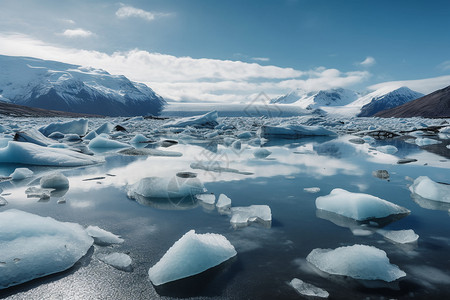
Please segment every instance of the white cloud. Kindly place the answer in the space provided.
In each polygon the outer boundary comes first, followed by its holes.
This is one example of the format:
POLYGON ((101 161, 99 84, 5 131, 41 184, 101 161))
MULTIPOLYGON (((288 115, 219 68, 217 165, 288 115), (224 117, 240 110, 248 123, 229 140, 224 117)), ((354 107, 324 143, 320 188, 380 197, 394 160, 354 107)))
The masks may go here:
POLYGON ((270 59, 266 57, 253 57, 252 60, 257 61, 266 62, 270 61, 270 59))
POLYGON ((373 66, 376 62, 374 58, 370 56, 367 56, 365 60, 359 63, 359 65, 366 67, 368 67, 373 66))
POLYGON ((68 29, 63 32, 62 35, 71 38, 75 38, 80 37, 84 38, 92 36, 94 34, 90 31, 79 28, 76 29, 68 29))
POLYGON ((449 70, 450 70, 450 60, 446 60, 448 61, 445 61, 438 65, 438 67, 444 71, 449 70))
POLYGON ((136 49, 124 52, 116 52, 108 54, 102 52, 62 47, 46 43, 21 34, 0 34, 0 54, 19 56, 29 56, 104 69, 112 74, 123 75, 134 81, 142 82, 148 85, 164 97, 180 101, 205 101, 238 102, 251 100, 252 96, 263 91, 271 95, 281 95, 299 87, 309 92, 334 87, 348 87, 355 84, 359 84, 370 77, 370 73, 366 71, 344 72, 334 69, 327 69, 323 67, 307 71, 302 71, 291 68, 284 68, 271 65, 263 66, 256 63, 249 63, 238 61, 185 57, 178 57, 166 54, 154 53, 136 49))
POLYGON ((392 88, 397 88, 405 86, 415 91, 425 94, 427 94, 443 88, 449 86, 450 82, 450 75, 445 75, 447 76, 442 76, 431 78, 412 80, 395 81, 385 82, 369 86, 369 89, 375 90, 381 88, 387 87, 392 88))
POLYGON ((157 13, 148 11, 130 6, 122 6, 115 13, 117 17, 122 19, 127 18, 134 17, 141 18, 147 21, 151 21, 155 19, 156 17, 160 17, 169 15, 170 14, 157 13))

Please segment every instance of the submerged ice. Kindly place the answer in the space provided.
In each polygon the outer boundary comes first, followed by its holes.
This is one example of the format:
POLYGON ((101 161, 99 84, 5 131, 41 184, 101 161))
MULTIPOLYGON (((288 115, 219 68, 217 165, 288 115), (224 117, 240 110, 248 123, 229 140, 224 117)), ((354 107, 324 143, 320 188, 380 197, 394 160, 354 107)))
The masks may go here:
POLYGON ((329 294, 328 292, 322 289, 311 284, 305 282, 297 278, 293 278, 289 283, 289 285, 295 289, 299 294, 309 297, 328 298, 329 294))
POLYGON ((0 268, 0 288, 4 288, 23 283, 32 279, 63 271, 73 266, 79 259, 85 255, 93 243, 93 239, 86 233, 83 227, 75 223, 61 222, 49 217, 46 218, 18 210, 12 209, 0 213, 0 261, 2 262, 0 268))

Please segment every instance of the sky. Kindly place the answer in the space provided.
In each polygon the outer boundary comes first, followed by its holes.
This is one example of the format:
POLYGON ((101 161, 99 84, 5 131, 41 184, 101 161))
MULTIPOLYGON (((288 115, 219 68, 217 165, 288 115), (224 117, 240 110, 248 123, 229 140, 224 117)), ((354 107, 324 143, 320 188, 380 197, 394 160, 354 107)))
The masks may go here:
POLYGON ((357 0, 230 0, 226 1, 206 0, 140 0, 119 2, 103 0, 0 0, 0 54, 6 55, 35 57, 104 69, 112 74, 123 75, 134 81, 143 82, 170 101, 189 102, 247 102, 263 91, 272 98, 297 89, 311 91, 339 87, 354 89, 360 91, 371 90, 388 85, 397 86, 405 85, 419 92, 428 93, 450 84, 450 1, 379 0, 375 1, 357 0))

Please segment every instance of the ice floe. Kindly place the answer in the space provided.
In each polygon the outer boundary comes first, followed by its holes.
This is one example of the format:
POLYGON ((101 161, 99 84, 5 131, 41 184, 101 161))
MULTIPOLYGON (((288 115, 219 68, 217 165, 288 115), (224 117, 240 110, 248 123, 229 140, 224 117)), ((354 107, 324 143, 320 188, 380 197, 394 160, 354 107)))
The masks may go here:
POLYGON ((250 223, 255 222, 261 223, 261 224, 270 226, 272 220, 272 216, 270 207, 266 205, 253 205, 246 207, 231 207, 231 218, 230 223, 235 226, 239 227, 246 226, 250 223))
POLYGON ((173 245, 155 265, 150 268, 148 272, 151 282, 157 286, 169 282, 188 277, 198 274, 222 263, 238 254, 232 244, 222 235, 209 233, 203 234, 196 234, 194 230, 190 230, 177 241, 173 245))
POLYGON ((9 175, 12 179, 13 180, 21 180, 27 178, 32 177, 34 173, 30 169, 26 168, 16 168, 13 173, 9 175))
POLYGON ((69 134, 71 133, 80 135, 78 136, 83 136, 86 134, 88 127, 88 120, 86 119, 77 119, 79 120, 74 120, 66 122, 51 123, 38 129, 38 130, 46 136, 48 136, 52 133, 55 132, 59 132, 65 134, 69 134))
POLYGON ((5 288, 23 283, 36 278, 63 271, 73 266, 79 259, 85 255, 93 243, 93 239, 86 233, 83 227, 75 223, 61 222, 49 217, 44 217, 14 209, 10 209, 0 213, 0 246, 1 250, 0 283, 0 288, 5 288))
POLYGON ((316 136, 333 136, 338 135, 334 132, 319 126, 292 125, 276 126, 269 126, 263 125, 260 129, 259 133, 261 138, 268 138, 266 139, 276 138, 293 139, 305 137, 316 136))
POLYGON ((293 278, 288 284, 292 287, 301 295, 309 297, 325 298, 329 298, 329 293, 326 291, 322 289, 311 284, 305 282, 297 278, 293 278))
POLYGON ((18 142, 10 141, 7 147, 0 148, 0 162, 7 163, 14 163, 34 165, 69 167, 90 165, 104 162, 104 158, 95 157, 69 150, 65 149, 51 148, 45 147, 30 143, 18 142))
POLYGON ((376 232, 383 236, 387 239, 396 243, 401 244, 413 243, 417 241, 419 237, 412 229, 406 230, 388 230, 380 229, 376 232))
POLYGON ((383 153, 390 154, 394 154, 399 151, 398 150, 397 147, 396 147, 392 145, 387 145, 383 146, 380 146, 376 147, 376 150, 383 153))
POLYGON ((407 209, 377 197, 368 194, 360 193, 353 193, 339 188, 337 188, 332 190, 329 195, 318 197, 316 200, 316 205, 317 209, 332 212, 355 220, 362 221, 377 218, 382 218, 394 215, 408 214, 410 211, 407 209))
POLYGON ((216 198, 214 194, 210 193, 208 194, 201 194, 195 195, 196 198, 201 201, 207 204, 214 205, 216 200, 216 198))
POLYGON ((409 188, 411 192, 418 195, 423 198, 435 201, 450 203, 450 185, 442 184, 436 182, 432 180, 426 176, 421 176, 415 179, 413 184, 409 188))
POLYGON ((115 253, 107 254, 99 254, 98 253, 97 258, 103 262, 119 270, 126 271, 130 271, 132 270, 131 263, 132 265, 132 260, 130 256, 126 254, 122 253, 114 252, 115 253))
POLYGON ((61 173, 57 172, 51 174, 43 176, 40 180, 40 184, 42 188, 59 189, 65 189, 69 188, 69 182, 68 178, 61 173))
POLYGON ((218 125, 217 119, 218 115, 217 111, 212 111, 202 115, 189 117, 177 119, 168 122, 163 126, 168 127, 184 127, 188 126, 195 127, 200 127, 213 128, 218 125))
POLYGON ((88 226, 86 229, 87 234, 93 238, 94 239, 94 243, 99 245, 103 245, 120 244, 124 242, 124 240, 118 236, 97 226, 88 226))
POLYGON ((322 271, 334 275, 348 276, 355 279, 370 280, 382 280, 388 282, 394 281, 402 277, 406 276, 406 273, 394 265, 390 263, 385 251, 372 246, 363 245, 355 244, 357 245, 341 247, 334 249, 315 249, 307 256, 306 260, 322 271))
POLYGON ((102 135, 99 135, 92 139, 88 144, 89 148, 105 148, 109 149, 120 148, 130 147, 130 145, 119 141, 113 140, 110 139, 102 135))

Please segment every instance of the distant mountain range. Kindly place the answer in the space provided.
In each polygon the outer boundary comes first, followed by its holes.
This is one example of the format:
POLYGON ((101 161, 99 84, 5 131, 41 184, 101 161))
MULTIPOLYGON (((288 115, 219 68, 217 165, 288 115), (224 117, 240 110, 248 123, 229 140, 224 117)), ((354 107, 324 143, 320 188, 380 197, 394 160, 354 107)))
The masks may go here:
POLYGON ((341 111, 346 109, 359 117, 369 117, 375 115, 377 112, 398 106, 423 96, 423 94, 413 91, 406 87, 401 87, 396 89, 392 88, 382 88, 367 94, 361 94, 351 90, 340 88, 326 90, 322 90, 318 92, 308 92, 298 89, 283 96, 270 100, 274 104, 294 104, 306 109, 314 109, 328 107, 335 107, 340 109, 341 111))
POLYGON ((450 86, 447 87, 429 94, 420 98, 397 107, 379 112, 374 116, 383 117, 406 117, 404 118, 413 117, 440 118, 450 118, 450 86))
POLYGON ((7 56, 0 55, 0 101, 15 104, 52 110, 112 116, 157 115, 166 103, 164 99, 144 84, 133 82, 121 75, 112 75, 102 70, 77 66, 63 63, 32 58, 7 56))

